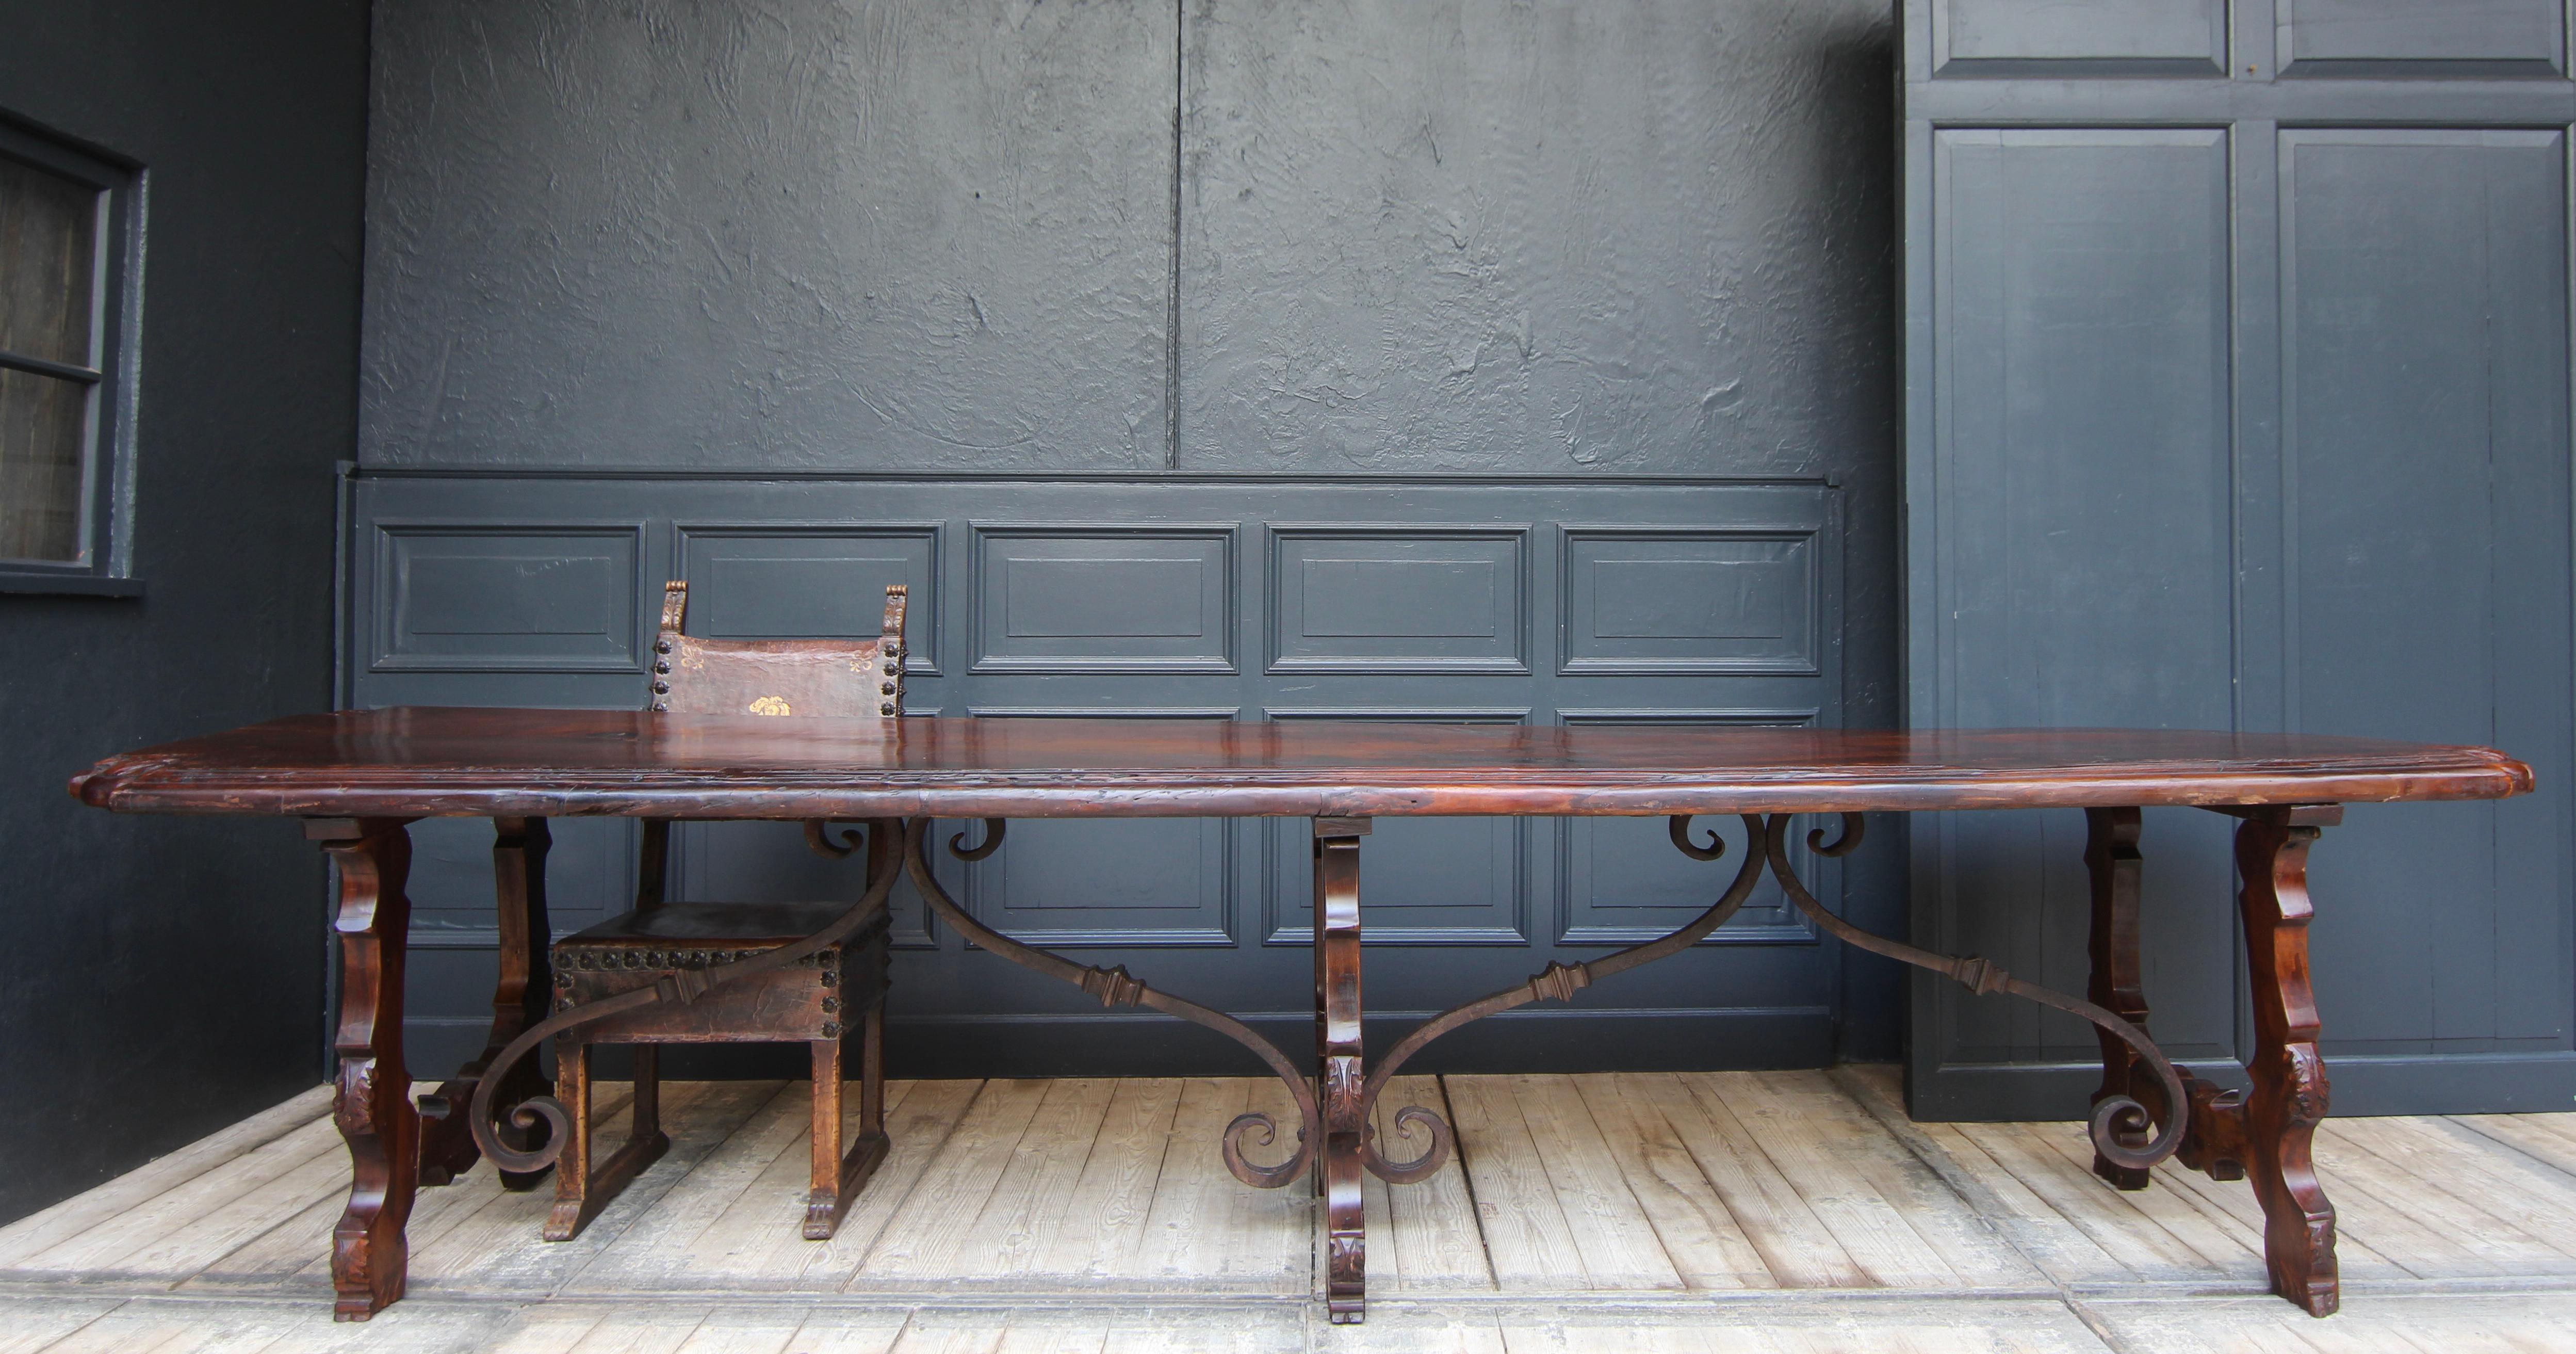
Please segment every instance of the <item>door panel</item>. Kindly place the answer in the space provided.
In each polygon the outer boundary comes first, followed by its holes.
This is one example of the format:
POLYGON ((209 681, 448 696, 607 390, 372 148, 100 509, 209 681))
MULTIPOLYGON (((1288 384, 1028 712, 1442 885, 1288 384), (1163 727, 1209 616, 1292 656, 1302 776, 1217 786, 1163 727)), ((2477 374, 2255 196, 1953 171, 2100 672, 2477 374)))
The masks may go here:
MULTIPOLYGON (((2142 71, 2112 82, 2036 58, 2066 27, 2010 0, 1924 0, 1906 7, 1909 720, 1916 725, 2146 723, 2383 736, 2498 745, 2533 763, 2539 792, 2499 805, 2354 806, 2311 855, 2314 974, 2338 1113, 2560 1109, 2576 1089, 2571 647, 2568 122, 2563 6, 2553 1, 2237 0, 2226 80, 2142 71), (2021 29, 1980 40, 2033 59, 1941 66, 1942 30, 1972 13, 2021 29)), ((2078 814, 1919 822, 1914 837, 1916 935, 2070 990, 2084 984, 2087 899, 2078 814)), ((2146 996, 2164 1047, 2225 1082, 2249 1049, 2226 820, 2192 811, 2149 812, 2143 839, 2146 996)), ((1922 1117, 2050 1118, 2078 1112, 2099 1076, 2088 1029, 1916 979, 1909 1106, 1922 1117)), ((2115 6, 2140 22, 2166 7, 2115 6)))
MULTIPOLYGON (((2295 546, 2294 718, 2305 728, 2508 746, 2554 785, 2568 726, 2566 217, 2565 138, 2555 131, 2300 130, 2282 133, 2285 459, 2295 486, 2285 533, 2295 546)), ((2523 802, 2361 809, 2313 867, 2321 896, 2352 899, 2316 937, 2321 999, 2350 1005, 2333 1034, 2355 1052, 2493 1051, 2565 1041, 2575 989, 2567 969, 2566 832, 2523 802)))

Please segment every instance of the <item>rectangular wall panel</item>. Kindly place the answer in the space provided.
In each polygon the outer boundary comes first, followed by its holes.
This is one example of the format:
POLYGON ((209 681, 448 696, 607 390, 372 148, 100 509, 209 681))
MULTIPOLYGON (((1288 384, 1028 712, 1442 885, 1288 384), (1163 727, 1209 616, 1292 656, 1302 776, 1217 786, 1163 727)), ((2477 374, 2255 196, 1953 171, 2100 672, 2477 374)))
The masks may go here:
POLYGON ((1137 671, 1227 672, 1233 669, 1234 564, 1236 533, 1233 527, 1194 529, 1035 526, 978 529, 976 545, 975 623, 978 671, 1076 672, 1137 671))
POLYGON ((500 670, 637 671, 640 529, 634 526, 513 528, 387 524, 377 532, 375 641, 369 665, 380 670, 457 671, 500 670))
POLYGON ((1821 581, 1812 532, 1703 532, 1585 527, 1567 531, 1563 549, 1564 671, 1571 673, 1815 673, 1820 668, 1818 618, 1821 581))
POLYGON ((900 584, 908 588, 907 630, 915 637, 906 667, 916 675, 936 674, 939 660, 936 573, 939 540, 936 525, 830 528, 692 525, 681 528, 680 577, 690 582, 689 633, 730 639, 871 638, 881 631, 886 586, 900 584))
MULTIPOLYGON (((1916 722, 1964 727, 2089 726, 2229 728, 2233 721, 2228 135, 2212 128, 1949 130, 1934 133, 1931 229, 1939 380, 1935 484, 1917 489, 1916 512, 1936 537, 1933 588, 1942 665, 1959 677, 1916 722)), ((2082 814, 2057 812, 1919 815, 1912 830, 1938 867, 1916 898, 1917 936, 1944 953, 1979 954, 2058 990, 2083 991, 2088 970, 2082 814)), ((2160 1040, 2178 1056, 2227 1049, 2234 1039, 2226 826, 2211 814, 2158 814, 2148 828, 2145 898, 2160 1040)), ((1917 1006, 1917 1044, 1966 1064, 2090 1056, 2091 1027, 2031 1003, 1979 1000, 1945 984, 1917 1006)))
POLYGON ((2284 76, 2337 75, 2376 77, 2415 74, 2550 76, 2565 72, 2565 0, 2278 0, 2280 58, 2284 76))
POLYGON ((1936 76, 2053 74, 2214 76, 2223 73, 2227 61, 2227 0, 1932 0, 1932 58, 1936 76))
POLYGON ((2570 633, 2566 146, 2560 131, 2311 130, 2282 133, 2285 477, 2289 483, 2292 713, 2300 729, 2503 746, 2535 765, 2542 794, 2500 804, 2354 806, 2345 830, 2327 834, 2312 858, 2320 1000, 2330 1012, 2327 1053, 2491 1052, 2564 1043, 2570 1015, 2567 795, 2570 633))
POLYGON ((1463 531, 1432 528, 1375 528, 1279 527, 1272 530, 1272 671, 1435 672, 1527 672, 1527 531, 1463 531))

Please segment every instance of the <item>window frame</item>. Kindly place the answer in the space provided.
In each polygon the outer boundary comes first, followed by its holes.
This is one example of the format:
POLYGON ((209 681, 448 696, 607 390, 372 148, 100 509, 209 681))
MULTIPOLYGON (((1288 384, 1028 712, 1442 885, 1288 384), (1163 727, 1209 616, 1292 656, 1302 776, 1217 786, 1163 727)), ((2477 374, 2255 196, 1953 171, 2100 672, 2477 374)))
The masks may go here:
POLYGON ((98 189, 100 202, 93 245, 91 355, 95 366, 69 368, 24 355, 0 355, 0 367, 86 381, 90 389, 83 447, 81 559, 72 562, 0 559, 0 593, 140 596, 144 586, 133 570, 135 440, 144 231, 145 171, 139 163, 0 112, 0 156, 98 189))

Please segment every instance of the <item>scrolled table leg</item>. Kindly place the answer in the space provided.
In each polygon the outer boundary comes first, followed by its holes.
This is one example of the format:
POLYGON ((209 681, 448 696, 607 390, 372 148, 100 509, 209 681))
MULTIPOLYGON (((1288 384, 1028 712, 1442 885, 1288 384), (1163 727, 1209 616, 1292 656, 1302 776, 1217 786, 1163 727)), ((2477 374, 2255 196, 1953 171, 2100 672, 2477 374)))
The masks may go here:
POLYGON ((411 1100, 402 1036, 410 842, 403 819, 306 820, 307 837, 321 844, 337 868, 337 900, 334 924, 340 956, 339 1012, 334 1041, 337 1060, 333 1118, 351 1153, 352 1181, 348 1202, 334 1229, 331 1262, 337 1319, 363 1321, 403 1295, 407 1272, 406 1224, 416 1191, 419 1160, 419 1116, 411 1100))
MULTIPOLYGON (((2144 1029, 2149 1017, 2140 972, 2141 811, 2133 807, 2087 808, 2088 837, 2084 856, 2089 874, 2091 902, 2089 1001, 2144 1029)), ((2152 1117, 2162 1120, 2161 1087, 2144 1071, 2136 1054, 2117 1034, 2097 1027, 2104 1077, 2091 1099, 2094 1106, 2123 1097, 2138 1099, 2152 1117)), ((2146 1189, 2152 1176, 2147 1169, 2117 1164, 2097 1153, 2092 1168, 2097 1176, 2123 1190, 2146 1189)), ((2146 1146, 2145 1133, 2134 1130, 2124 1135, 2124 1145, 2137 1149, 2146 1146)))
POLYGON ((2306 858, 2322 827, 2340 822, 2340 807, 2278 808, 2249 812, 2236 833, 2240 907, 2247 946, 2257 1047, 2248 1067, 2252 1085, 2243 1102, 2245 1166, 2265 1214, 2266 1263, 2274 1292, 2322 1318, 2339 1306, 2339 1271, 2334 1249, 2335 1215, 2312 1169, 2311 1138, 2328 1111, 2329 1088, 2318 1046, 2320 1025, 2309 977, 2308 928, 2313 912, 2306 886, 2306 858))
POLYGON ((1331 1323, 1353 1323, 1363 1319, 1365 1296, 1365 1228, 1362 1183, 1362 1148, 1366 1136, 1368 1099, 1363 1095, 1359 862, 1360 840, 1371 828, 1367 819, 1319 817, 1313 820, 1314 965, 1323 1129, 1322 1182, 1327 1221, 1327 1311, 1331 1323))

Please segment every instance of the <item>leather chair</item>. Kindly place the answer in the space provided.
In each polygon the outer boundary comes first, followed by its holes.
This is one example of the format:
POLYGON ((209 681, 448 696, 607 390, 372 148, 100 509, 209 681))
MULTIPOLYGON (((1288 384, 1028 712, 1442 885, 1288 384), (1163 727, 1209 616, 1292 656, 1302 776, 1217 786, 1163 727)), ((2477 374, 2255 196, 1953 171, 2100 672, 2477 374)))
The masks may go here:
MULTIPOLYGON (((556 1039, 558 1096, 572 1119, 571 1139, 557 1163, 557 1199, 543 1232, 547 1240, 569 1240, 669 1145, 659 1123, 657 1048, 673 1043, 804 1042, 812 1049, 812 1181, 802 1235, 827 1240, 890 1146, 883 1124, 882 1027, 889 947, 883 911, 841 942, 799 963, 716 986, 692 1002, 658 1004, 567 1031, 556 1039), (605 1160, 593 1164, 591 1046, 629 1045, 634 1067, 632 1124, 627 1141, 605 1160), (844 1040, 854 1027, 861 1033, 859 1132, 843 1152, 844 1040)), ((906 589, 888 587, 880 636, 867 640, 718 641, 685 635, 686 583, 668 582, 653 664, 652 711, 698 714, 896 719, 901 711, 906 589)), ((704 969, 801 941, 847 912, 850 902, 744 904, 665 901, 671 819, 645 819, 635 909, 554 943, 551 952, 557 1010, 653 984, 684 969, 704 969)), ((899 849, 900 826, 878 821, 867 828, 869 878, 888 866, 899 849)), ((858 849, 855 833, 835 842, 821 822, 808 822, 807 843, 824 854, 846 856, 858 849)))

